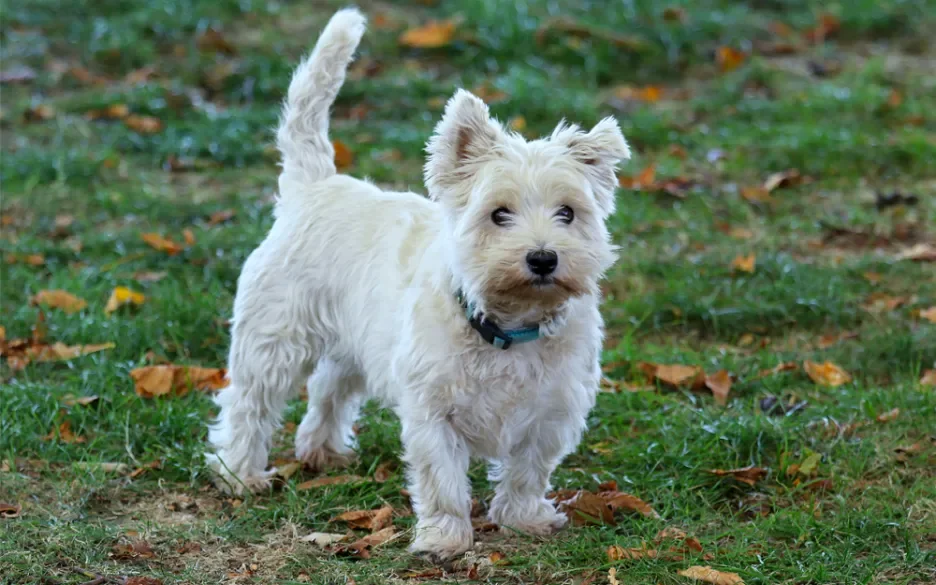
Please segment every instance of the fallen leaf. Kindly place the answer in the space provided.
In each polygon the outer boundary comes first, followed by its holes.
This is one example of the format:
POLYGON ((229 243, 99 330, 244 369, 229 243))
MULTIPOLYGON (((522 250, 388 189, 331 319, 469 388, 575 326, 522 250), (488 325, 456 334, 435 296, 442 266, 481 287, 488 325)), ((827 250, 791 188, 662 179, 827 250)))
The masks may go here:
POLYGON ((659 543, 665 540, 675 540, 683 542, 688 548, 696 552, 702 552, 703 548, 701 544, 696 538, 688 536, 686 532, 676 527, 668 527, 658 532, 655 538, 655 542, 659 543))
POLYGON ((21 505, 8 503, 0 502, 0 518, 7 519, 15 518, 19 516, 22 509, 21 505))
POLYGON ((28 109, 23 114, 23 120, 26 122, 39 122, 48 120, 54 118, 57 112, 52 107, 45 104, 40 104, 36 106, 28 109))
POLYGON ((517 115, 519 116, 515 116, 509 120, 508 124, 511 129, 517 132, 521 132, 525 130, 527 125, 525 118, 521 115, 517 115))
POLYGON ((371 521, 370 528, 372 532, 377 532, 391 525, 392 521, 393 508, 390 506, 384 506, 377 511, 371 521))
POLYGON ((88 302, 64 290, 41 290, 30 299, 31 304, 36 305, 43 305, 48 307, 62 309, 65 313, 70 314, 80 311, 87 307, 88 302))
POLYGON ((816 383, 824 386, 837 387, 852 381, 852 377, 840 367, 829 361, 820 364, 807 360, 803 362, 803 367, 809 377, 816 383))
POLYGON ((90 406, 98 402, 99 397, 96 395, 76 397, 71 394, 67 394, 62 399, 63 404, 70 407, 79 406, 90 406))
POLYGON ((811 43, 819 43, 823 42, 829 37, 833 35, 839 31, 841 24, 839 19, 835 16, 828 13, 823 13, 819 18, 817 26, 808 30, 804 34, 804 38, 811 43))
POLYGON ((807 477, 811 476, 816 470, 822 458, 822 454, 813 452, 809 454, 799 465, 792 465, 787 471, 787 475, 791 474, 791 470, 795 473, 807 477))
POLYGON ((648 504, 642 500, 632 495, 614 491, 612 492, 600 492, 599 496, 603 497, 610 508, 612 512, 621 509, 636 512, 646 517, 658 519, 660 518, 659 514, 648 504))
POLYGON ((143 398, 150 398, 170 394, 177 396, 183 396, 193 389, 208 391, 215 391, 227 386, 226 370, 219 368, 204 368, 192 366, 182 366, 169 364, 140 367, 131 371, 130 376, 134 380, 136 393, 143 398))
POLYGON ((822 335, 817 342, 818 348, 825 349, 845 340, 852 339, 859 337, 859 332, 840 332, 842 333, 822 335))
POLYGON ((163 581, 159 579, 151 577, 143 576, 131 576, 126 579, 123 583, 123 585, 163 585, 163 581))
POLYGON ((104 108, 87 111, 85 114, 85 118, 89 120, 113 120, 126 118, 129 114, 129 107, 125 104, 120 103, 116 104, 112 104, 104 108))
POLYGON ((771 203, 773 199, 770 194, 770 191, 763 187, 741 187, 740 192, 742 197, 746 200, 752 203, 763 204, 771 203))
POLYGON ((922 262, 932 262, 936 261, 936 246, 928 243, 920 243, 899 253, 896 258, 898 260, 908 260, 922 262))
POLYGON ((657 550, 653 549, 649 549, 644 546, 637 548, 624 548, 618 545, 612 545, 607 548, 606 554, 609 561, 630 560, 644 558, 656 558, 659 554, 657 550))
POLYGON ((133 274, 134 281, 135 280, 142 283, 151 282, 156 282, 166 277, 168 273, 164 271, 141 271, 133 274))
POLYGON ((157 459, 150 462, 139 467, 132 471, 129 475, 130 478, 136 478, 140 476, 149 470, 161 468, 161 461, 157 459))
POLYGON ((370 558, 370 549, 383 543, 394 537, 396 530, 391 526, 366 536, 348 545, 339 546, 334 549, 337 554, 347 554, 365 559, 370 558))
POLYGON ((890 422, 896 419, 900 414, 900 408, 895 408, 887 412, 881 414, 876 417, 876 421, 883 423, 890 422))
POLYGON ((790 169, 782 172, 773 173, 766 179, 763 187, 769 194, 777 189, 787 187, 793 186, 803 181, 802 176, 798 170, 794 169, 790 169))
POLYGON ((296 490, 301 491, 324 486, 348 484, 349 483, 364 482, 368 481, 367 479, 356 475, 343 475, 339 476, 333 476, 318 478, 306 481, 296 485, 296 490))
POLYGON ((236 213, 234 209, 225 209, 213 213, 208 217, 207 225, 212 226, 225 222, 233 218, 236 213))
POLYGON ((75 462, 72 467, 79 469, 98 471, 106 473, 126 474, 130 467, 126 463, 113 462, 75 462))
POLYGON ((141 293, 133 291, 127 287, 117 286, 112 292, 107 302, 104 310, 107 315, 111 314, 123 306, 137 306, 142 305, 145 301, 145 296, 141 293))
POLYGON ((923 372, 920 382, 920 386, 929 386, 936 387, 936 369, 931 369, 923 372))
POLYGON ((333 140, 332 142, 335 152, 334 161, 337 169, 340 170, 347 169, 353 164, 354 158, 353 152, 342 142, 338 140, 333 140))
POLYGON ((383 483, 389 480, 392 475, 392 471, 394 466, 392 462, 385 462, 380 464, 376 470, 375 470, 373 478, 378 483, 383 483))
POLYGON ((444 571, 438 567, 420 571, 410 571, 403 574, 402 578, 407 580, 420 579, 429 579, 431 578, 436 579, 444 576, 444 571))
POLYGON ((717 476, 731 476, 736 480, 747 484, 753 486, 759 481, 766 477, 769 471, 768 469, 754 466, 727 470, 716 469, 712 470, 708 470, 708 472, 717 476))
POLYGON ((912 298, 905 296, 893 296, 880 292, 874 292, 864 302, 862 306, 866 310, 870 312, 877 313, 893 311, 910 302, 912 298))
POLYGON ((920 317, 927 320, 932 323, 936 323, 936 305, 927 309, 919 311, 919 315, 920 317))
POLYGON ((70 422, 66 420, 59 424, 57 428, 52 429, 48 434, 43 437, 43 440, 52 441, 58 439, 65 443, 84 443, 87 441, 86 437, 76 435, 72 432, 70 422))
POLYGON ((743 581, 738 574, 717 571, 707 566, 692 566, 684 570, 679 571, 678 574, 682 576, 716 585, 744 585, 743 581))
POLYGON ((5 259, 6 263, 10 264, 23 263, 32 266, 42 266, 45 262, 45 257, 41 254, 32 254, 19 256, 14 254, 6 254, 5 259))
POLYGON ((585 491, 580 491, 572 498, 560 503, 573 525, 606 524, 611 525, 615 524, 613 511, 607 504, 605 499, 596 494, 585 491))
POLYGON ((124 120, 125 125, 133 131, 143 134, 159 133, 162 129, 162 122, 157 118, 151 116, 129 115, 124 120))
POLYGON ((757 256, 753 253, 746 255, 739 255, 732 261, 731 266, 734 271, 749 273, 754 273, 755 269, 756 257, 757 256))
POLYGON ((185 228, 182 233, 184 242, 187 246, 191 246, 196 243, 196 239, 194 233, 190 228, 185 228))
POLYGON ((626 85, 615 87, 613 93, 616 98, 627 101, 639 101, 647 103, 654 103, 660 100, 663 96, 663 87, 653 85, 647 86, 637 87, 626 85))
POLYGON ((722 369, 714 374, 705 376, 705 386, 711 390, 717 404, 722 405, 726 405, 732 382, 731 377, 727 370, 722 369))
POLYGON ((145 541, 139 540, 129 544, 118 544, 113 547, 111 555, 114 559, 123 560, 139 558, 153 558, 156 556, 150 544, 145 541))
POLYGON ((741 66, 744 62, 746 57, 745 53, 732 47, 726 46, 720 46, 716 52, 716 61, 722 72, 729 72, 734 70, 741 66))
POLYGON ((675 387, 680 387, 687 386, 693 389, 701 389, 705 383, 705 375, 703 369, 697 366, 689 366, 678 364, 671 365, 642 362, 637 365, 651 380, 656 380, 668 385, 675 387))
POLYGON ((200 51, 221 53, 227 55, 232 56, 237 53, 236 47, 227 40, 219 30, 212 28, 206 28, 196 39, 196 45, 200 51))
POLYGON ((655 164, 650 164, 635 177, 619 176, 619 185, 624 188, 637 189, 645 189, 653 185, 654 185, 655 175, 655 164))
POLYGON ((50 345, 36 345, 26 349, 26 355, 31 361, 42 362, 62 361, 106 350, 112 349, 117 346, 113 343, 92 344, 69 346, 60 342, 56 342, 50 345))
POLYGON ((370 510, 356 510, 343 513, 329 520, 329 522, 346 522, 350 528, 372 530, 374 520, 378 517, 378 513, 387 514, 383 511, 389 507, 370 510))
POLYGON ((456 25, 454 21, 450 20, 443 20, 439 21, 433 20, 421 26, 407 30, 398 39, 399 44, 407 47, 416 48, 438 48, 446 46, 452 42, 456 29, 456 25))
POLYGON ((152 248, 158 251, 165 252, 171 256, 175 255, 184 250, 184 247, 159 234, 155 233, 144 233, 140 235, 142 240, 152 248))
POLYGON ((502 101, 508 98, 508 95, 502 90, 498 89, 486 80, 485 82, 473 88, 472 93, 486 103, 491 104, 502 101))
POLYGON ((608 571, 609 585, 621 585, 620 581, 616 577, 616 569, 612 566, 608 571))
POLYGON ((319 532, 314 532, 298 540, 304 542, 310 542, 321 548, 325 548, 333 544, 340 542, 349 538, 348 534, 325 533, 319 532))

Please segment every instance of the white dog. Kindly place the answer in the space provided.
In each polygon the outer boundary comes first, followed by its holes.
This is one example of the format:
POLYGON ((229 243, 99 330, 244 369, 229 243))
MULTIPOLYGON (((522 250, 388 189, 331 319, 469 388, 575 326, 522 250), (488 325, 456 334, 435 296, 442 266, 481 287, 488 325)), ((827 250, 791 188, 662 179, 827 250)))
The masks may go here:
POLYGON ((604 221, 615 208, 616 164, 630 153, 616 121, 607 117, 588 132, 561 123, 549 137, 528 142, 491 119, 485 103, 463 89, 453 95, 429 143, 425 177, 430 197, 383 191, 369 182, 336 174, 328 131, 328 114, 365 27, 365 18, 352 8, 334 14, 310 56, 298 67, 290 84, 277 140, 283 159, 274 227, 244 265, 235 301, 229 366, 231 383, 217 398, 221 411, 209 434, 212 467, 233 491, 266 489, 274 472, 266 469, 272 439, 288 398, 308 379, 308 411, 296 433, 296 457, 315 468, 346 460, 352 453, 354 421, 363 398, 377 397, 400 417, 410 491, 418 522, 411 550, 444 559, 471 548, 469 457, 489 460, 497 491, 489 508, 492 522, 538 536, 562 528, 566 520, 545 497, 551 472, 579 442, 599 384, 603 325, 599 310, 599 279, 616 257, 604 221))

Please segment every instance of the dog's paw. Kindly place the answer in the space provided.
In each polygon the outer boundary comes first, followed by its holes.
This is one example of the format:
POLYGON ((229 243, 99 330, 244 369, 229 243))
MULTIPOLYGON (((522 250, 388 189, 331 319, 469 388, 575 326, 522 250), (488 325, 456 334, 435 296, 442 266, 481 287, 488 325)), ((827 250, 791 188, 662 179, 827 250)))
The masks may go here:
POLYGON ((517 532, 538 536, 547 536, 555 533, 565 527, 568 522, 568 517, 563 513, 558 512, 550 502, 542 500, 528 507, 520 506, 513 508, 500 506, 492 504, 489 520, 501 526, 501 531, 506 533, 517 532))
POLYGON ((215 454, 206 454, 206 461, 213 474, 214 485, 222 492, 234 495, 242 495, 246 493, 256 493, 266 491, 271 488, 276 472, 276 468, 264 471, 236 474, 228 467, 224 465, 221 458, 215 454))
POLYGON ((463 554, 473 547, 473 531, 471 525, 467 520, 448 516, 421 520, 418 524, 415 531, 416 535, 409 548, 410 552, 437 564, 445 562, 463 554))
POLYGON ((353 462, 355 454, 351 451, 338 452, 325 446, 311 449, 297 442, 296 449, 296 458, 313 471, 323 471, 327 469, 340 468, 348 467, 353 462))

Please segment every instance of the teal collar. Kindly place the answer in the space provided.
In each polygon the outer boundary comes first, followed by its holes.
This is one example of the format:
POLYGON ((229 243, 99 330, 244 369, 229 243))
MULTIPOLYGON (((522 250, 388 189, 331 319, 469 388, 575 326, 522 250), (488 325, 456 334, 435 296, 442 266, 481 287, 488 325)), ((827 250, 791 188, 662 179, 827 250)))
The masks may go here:
POLYGON ((497 348, 505 350, 515 343, 522 343, 534 341, 540 337, 540 326, 535 326, 515 329, 503 330, 481 313, 477 312, 474 304, 468 301, 461 291, 457 291, 456 297, 461 305, 470 324, 481 336, 484 340, 497 348))

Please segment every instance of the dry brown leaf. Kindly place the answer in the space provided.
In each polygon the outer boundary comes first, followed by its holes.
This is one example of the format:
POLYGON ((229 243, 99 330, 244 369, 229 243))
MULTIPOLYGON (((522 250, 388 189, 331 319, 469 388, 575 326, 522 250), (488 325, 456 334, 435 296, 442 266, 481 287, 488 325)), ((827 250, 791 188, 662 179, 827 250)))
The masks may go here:
POLYGON ((910 248, 904 250, 897 255, 897 260, 908 260, 922 262, 932 262, 936 261, 936 246, 928 243, 919 243, 910 248))
POLYGON ((19 516, 22 509, 21 505, 2 502, 0 502, 0 518, 6 519, 15 518, 19 516))
POLYGON ((375 470, 373 478, 378 483, 383 483, 389 480, 392 475, 394 464, 391 462, 385 462, 380 464, 376 470, 375 470))
POLYGON ((755 273, 756 255, 752 253, 748 255, 739 255, 732 261, 731 266, 734 271, 749 273, 755 273))
POLYGON ((782 172, 773 173, 766 178, 763 188, 769 193, 777 189, 787 187, 793 186, 802 182, 802 175, 797 169, 790 169, 782 172))
POLYGON ((61 309, 66 313, 71 314, 82 310, 87 307, 87 301, 76 296, 64 290, 41 290, 30 299, 31 304, 36 305, 40 304, 48 307, 61 309))
POLYGON ((639 101, 647 103, 654 103, 660 100, 663 96, 663 87, 653 85, 638 87, 627 85, 615 87, 613 91, 615 97, 622 100, 631 101, 639 101))
POLYGON ((816 383, 824 386, 837 387, 852 381, 852 378, 844 369, 829 361, 820 364, 807 360, 803 362, 803 367, 808 376, 816 383))
POLYGON ((400 45, 413 48, 439 48, 449 45, 453 40, 456 30, 456 25, 454 21, 450 20, 443 20, 439 21, 433 20, 421 26, 407 30, 399 37, 398 41, 400 45))
POLYGON ((675 540, 683 542, 687 547, 693 551, 702 553, 703 549, 702 545, 696 538, 688 536, 686 532, 676 527, 668 527, 658 532, 655 538, 655 542, 659 543, 665 540, 675 540))
POLYGON ((818 347, 822 349, 825 349, 845 340, 857 338, 860 334, 857 332, 842 332, 842 333, 822 335, 817 343, 818 347))
POLYGON ((225 222, 233 218, 236 213, 234 209, 225 209, 212 213, 209 217, 206 225, 213 226, 225 222))
POLYGON ((99 397, 95 395, 77 397, 72 394, 67 394, 62 397, 62 403, 66 406, 72 407, 77 406, 91 406, 99 401, 99 397))
POLYGON ((170 239, 156 233, 144 233, 139 237, 152 248, 158 251, 165 252, 171 256, 175 255, 181 252, 184 248, 170 239))
POLYGON ((365 559, 370 558, 370 549, 383 543, 394 537, 395 531, 392 526, 366 536, 348 545, 342 545, 334 549, 336 554, 345 554, 365 559))
POLYGON ((508 122, 508 126, 513 130, 517 132, 521 132, 525 130, 527 125, 525 119, 522 115, 518 115, 511 118, 508 122))
POLYGON ((56 112, 52 107, 45 104, 40 104, 36 106, 28 109, 23 114, 23 120, 26 122, 39 122, 55 118, 56 112))
POLYGON ((126 579, 123 583, 123 585, 163 585, 163 581, 157 578, 150 577, 146 576, 131 576, 126 579))
POLYGON ((129 114, 129 107, 125 104, 119 103, 117 104, 112 104, 104 108, 100 109, 91 110, 85 113, 85 117, 89 120, 113 120, 126 118, 129 114))
POLYGON ((150 398, 170 394, 178 396, 183 396, 193 389, 208 391, 214 391, 225 387, 228 383, 225 370, 220 368, 205 368, 190 366, 169 365, 162 365, 146 366, 132 370, 130 374, 135 383, 135 391, 141 398, 150 398))
POLYGON ((45 257, 41 254, 31 254, 19 256, 14 254, 7 254, 5 257, 5 262, 9 264, 23 263, 32 266, 42 266, 45 262, 45 257))
POLYGON ((727 470, 716 469, 707 471, 717 476, 731 476, 735 479, 751 486, 753 486, 759 481, 766 477, 769 471, 768 469, 754 466, 727 470))
POLYGON ((201 33, 196 39, 196 45, 200 51, 207 52, 213 52, 220 53, 231 56, 237 53, 236 47, 227 40, 219 30, 212 28, 208 28, 201 33))
POLYGON ((123 560, 141 558, 153 558, 156 556, 150 544, 145 541, 139 540, 129 544, 118 544, 113 547, 111 555, 114 559, 123 560))
POLYGON ((142 475, 147 471, 153 469, 161 469, 161 460, 154 460, 150 462, 139 467, 132 471, 129 475, 130 478, 134 478, 138 477, 142 475))
POLYGON ((377 532, 386 528, 391 525, 392 521, 393 509, 391 506, 384 506, 377 511, 371 521, 370 528, 372 532, 377 532))
POLYGON ((329 522, 346 522, 350 528, 354 528, 370 530, 374 519, 379 511, 382 509, 348 511, 330 519, 329 522))
POLYGON ((166 277, 168 273, 164 271, 141 271, 134 273, 133 278, 135 280, 142 283, 151 282, 156 282, 166 277))
POLYGON ((608 571, 608 575, 609 585, 621 585, 620 581, 616 577, 616 569, 612 566, 608 571))
POLYGON ((678 571, 678 575, 716 585, 744 585, 743 581, 738 574, 718 571, 706 566, 692 566, 684 570, 678 571))
POLYGON ((337 170, 343 170, 348 168, 353 164, 354 158, 353 152, 351 151, 349 147, 339 140, 333 140, 332 143, 335 153, 334 160, 337 170))
POLYGON ((936 323, 936 305, 927 309, 921 310, 918 315, 923 319, 930 321, 932 323, 936 323))
POLYGON ((704 387, 705 379, 705 375, 703 369, 697 366, 689 366, 678 364, 671 365, 642 362, 637 365, 651 380, 656 380, 668 385, 675 387, 689 387, 695 390, 698 390, 704 387))
POLYGON ((900 408, 895 408, 887 412, 881 414, 876 417, 876 421, 883 423, 889 422, 895 420, 900 414, 900 408))
POLYGON ((936 369, 930 369, 923 372, 920 382, 920 385, 925 386, 929 386, 936 387, 936 369))
POLYGON ((560 503, 573 525, 605 524, 614 525, 615 521, 613 511, 602 497, 597 494, 585 491, 580 491, 570 499, 560 503))
POLYGON ((618 545, 610 545, 606 552, 608 560, 612 562, 620 560, 630 560, 644 558, 656 558, 659 554, 657 550, 648 548, 644 546, 637 548, 624 548, 618 545))
POLYGON ((124 120, 125 125, 133 131, 143 134, 159 133, 162 129, 162 122, 157 118, 151 116, 129 115, 124 120))
POLYGON ((112 349, 117 346, 113 343, 91 344, 68 346, 60 342, 56 342, 50 345, 36 345, 26 348, 25 353, 26 357, 31 361, 40 362, 45 362, 69 360, 78 357, 106 350, 112 349))
POLYGON ((863 308, 870 312, 877 313, 893 311, 911 302, 911 298, 907 296, 892 296, 881 292, 877 292, 870 295, 863 304, 863 308))
POLYGON ((187 228, 182 231, 184 241, 187 246, 191 246, 195 244, 196 240, 194 233, 191 229, 187 228))
POLYGON ((107 302, 104 310, 107 315, 111 314, 123 306, 137 306, 142 305, 145 301, 145 296, 141 293, 133 291, 127 287, 117 286, 112 292, 107 302))
POLYGON ((820 14, 819 22, 816 27, 805 31, 804 38, 811 43, 820 43, 839 31, 841 24, 839 19, 835 16, 828 13, 820 14))
POLYGON ((66 443, 84 443, 87 441, 86 437, 75 435, 71 429, 70 421, 66 420, 59 424, 57 428, 52 429, 48 434, 43 437, 43 440, 52 441, 58 439, 66 443))
POLYGON ((729 72, 735 70, 744 63, 746 56, 744 52, 729 46, 722 46, 717 49, 716 54, 716 61, 722 72, 729 72))
POLYGON ((619 176, 619 185, 624 188, 635 189, 647 189, 655 184, 655 164, 650 164, 637 175, 632 177, 624 176, 619 176))
POLYGON ((732 382, 731 377, 727 370, 722 369, 714 374, 705 376, 705 384, 708 389, 711 390, 717 404, 722 405, 726 405, 732 382))
POLYGON ((368 481, 367 479, 356 475, 341 475, 339 476, 332 476, 313 479, 301 483, 296 486, 296 490, 302 491, 319 487, 334 485, 341 485, 350 483, 363 482, 368 481))

